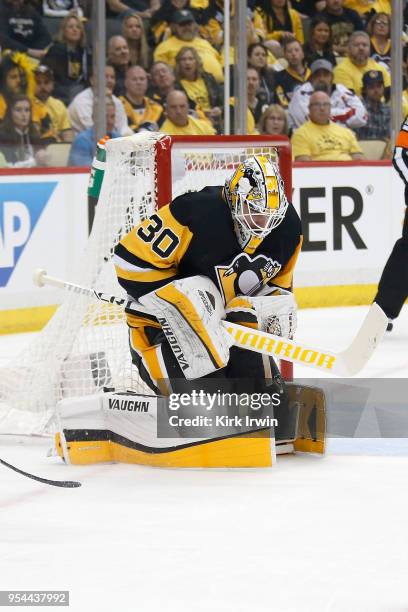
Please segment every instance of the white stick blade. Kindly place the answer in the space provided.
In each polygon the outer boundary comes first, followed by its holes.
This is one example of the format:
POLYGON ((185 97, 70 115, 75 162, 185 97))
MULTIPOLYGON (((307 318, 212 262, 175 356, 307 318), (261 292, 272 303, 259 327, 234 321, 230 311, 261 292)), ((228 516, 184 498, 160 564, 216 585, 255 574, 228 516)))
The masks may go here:
POLYGON ((362 325, 356 336, 350 346, 344 351, 340 355, 339 361, 344 365, 344 375, 353 376, 359 372, 367 363, 385 334, 388 322, 387 316, 378 304, 373 303, 370 308, 362 325))

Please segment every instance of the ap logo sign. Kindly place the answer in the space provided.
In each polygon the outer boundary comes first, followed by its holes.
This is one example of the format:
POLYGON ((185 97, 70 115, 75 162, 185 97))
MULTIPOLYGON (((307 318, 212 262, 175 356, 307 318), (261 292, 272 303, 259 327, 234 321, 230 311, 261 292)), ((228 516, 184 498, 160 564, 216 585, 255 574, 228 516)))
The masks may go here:
POLYGON ((58 182, 36 183, 6 183, 0 184, 0 287, 6 286, 20 257, 24 250, 40 217, 58 182))

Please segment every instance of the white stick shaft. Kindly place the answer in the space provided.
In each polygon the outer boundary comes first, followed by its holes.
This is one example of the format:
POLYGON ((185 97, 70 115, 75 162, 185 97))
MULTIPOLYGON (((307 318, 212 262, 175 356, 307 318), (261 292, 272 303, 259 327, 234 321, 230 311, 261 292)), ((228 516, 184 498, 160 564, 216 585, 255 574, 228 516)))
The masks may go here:
MULTIPOLYGON (((367 363, 384 335, 388 321, 386 315, 375 302, 371 307, 361 327, 353 341, 344 351, 337 353, 257 330, 225 321, 220 321, 233 339, 235 345, 246 349, 316 369, 326 373, 341 376, 352 376, 358 373, 367 363)), ((120 306, 128 311, 147 312, 145 308, 136 301, 111 295, 65 281, 48 275, 42 270, 37 270, 34 275, 34 282, 40 286, 46 284, 66 289, 75 293, 92 296, 99 300, 120 306)))

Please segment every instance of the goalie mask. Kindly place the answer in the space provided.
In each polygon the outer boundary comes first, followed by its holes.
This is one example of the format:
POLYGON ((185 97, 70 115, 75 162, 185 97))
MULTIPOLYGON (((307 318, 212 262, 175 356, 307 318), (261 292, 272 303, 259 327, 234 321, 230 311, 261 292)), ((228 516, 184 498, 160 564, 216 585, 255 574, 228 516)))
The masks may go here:
POLYGON ((225 192, 240 242, 245 243, 252 237, 262 239, 281 223, 285 215, 288 205, 288 201, 284 192, 283 182, 277 166, 265 156, 252 156, 241 163, 231 178, 226 180, 225 187, 225 192))

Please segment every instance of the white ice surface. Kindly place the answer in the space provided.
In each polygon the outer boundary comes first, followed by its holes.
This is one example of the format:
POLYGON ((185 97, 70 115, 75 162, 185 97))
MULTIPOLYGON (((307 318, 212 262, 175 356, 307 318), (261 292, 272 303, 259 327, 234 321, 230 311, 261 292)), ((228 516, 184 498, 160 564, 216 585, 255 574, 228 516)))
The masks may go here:
MULTIPOLYGON (((408 610, 408 455, 391 440, 370 450, 351 440, 347 450, 331 444, 325 458, 298 456, 279 457, 277 467, 270 470, 168 470, 126 465, 65 466, 56 458, 46 458, 49 440, 1 436, 0 457, 26 470, 48 478, 78 480, 83 483, 80 489, 60 489, 40 484, 21 476, 0 465, 0 589, 69 589, 72 610, 80 612, 187 611, 400 612, 408 610)), ((324 348, 341 350, 354 336, 367 308, 300 310, 298 339, 312 341, 324 348)), ((385 339, 361 376, 408 378, 408 311, 406 307, 392 332, 385 339)), ((26 345, 30 335, 0 337, 0 365, 26 345)), ((312 370, 296 368, 296 376, 313 376, 312 370)))

